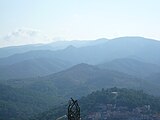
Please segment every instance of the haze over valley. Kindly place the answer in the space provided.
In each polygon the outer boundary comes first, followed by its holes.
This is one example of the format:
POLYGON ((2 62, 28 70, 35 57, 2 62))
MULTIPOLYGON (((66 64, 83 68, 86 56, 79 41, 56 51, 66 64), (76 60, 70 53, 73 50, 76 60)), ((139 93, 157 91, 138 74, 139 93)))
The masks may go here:
MULTIPOLYGON (((93 120, 160 120, 160 33, 160 13, 160 0, 154 0, 150 1, 142 0, 136 0, 132 1, 128 0, 121 1, 111 0, 103 0, 99 1, 95 0, 69 0, 65 1, 51 0, 0 0, 0 12, 1 16, 0 29, 0 120, 69 120, 69 110, 67 107, 72 103, 79 105, 80 109, 72 109, 78 111, 80 116, 76 120, 93 120), (76 102, 70 101, 72 97, 76 102)), ((72 115, 77 112, 71 112, 72 115)))
POLYGON ((102 39, 91 41, 63 41, 40 46, 30 45, 0 48, 0 51, 6 51, 6 55, 4 58, 1 53, 0 64, 0 76, 1 92, 2 118, 11 119, 12 117, 18 119, 20 115, 24 119, 51 108, 56 104, 63 103, 71 97, 79 99, 79 98, 97 90, 110 88, 114 87, 135 89, 136 90, 142 90, 149 94, 160 96, 159 92, 160 88, 159 76, 160 72, 160 53, 159 55, 160 47, 160 42, 155 40, 139 37, 122 37, 110 40, 102 39), (12 110, 10 117, 5 115, 12 110), (17 52, 19 48, 21 51, 17 52))

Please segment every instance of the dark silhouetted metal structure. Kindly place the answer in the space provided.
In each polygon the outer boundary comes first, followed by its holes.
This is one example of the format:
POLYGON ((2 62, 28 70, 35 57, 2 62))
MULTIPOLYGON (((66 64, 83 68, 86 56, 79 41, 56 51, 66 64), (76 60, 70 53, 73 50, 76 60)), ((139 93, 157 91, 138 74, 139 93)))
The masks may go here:
POLYGON ((68 120, 80 120, 80 108, 78 104, 78 101, 77 100, 73 100, 71 97, 71 101, 70 99, 68 109, 68 113, 67 117, 68 115, 68 120))

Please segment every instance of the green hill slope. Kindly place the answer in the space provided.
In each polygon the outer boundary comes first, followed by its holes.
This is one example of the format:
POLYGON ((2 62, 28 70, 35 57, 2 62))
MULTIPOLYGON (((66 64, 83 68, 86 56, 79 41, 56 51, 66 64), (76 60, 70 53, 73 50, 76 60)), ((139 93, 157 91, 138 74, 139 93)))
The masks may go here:
MULTIPOLYGON (((129 115, 129 113, 126 119, 127 120, 129 120, 131 114, 134 115, 136 115, 131 117, 139 117, 138 115, 140 114, 143 115, 155 115, 155 114, 160 112, 160 98, 152 96, 147 94, 142 91, 137 91, 129 89, 110 88, 105 90, 103 88, 101 91, 97 91, 90 94, 85 97, 82 97, 82 98, 78 100, 81 108, 81 118, 84 120, 88 120, 88 116, 92 113, 92 114, 97 113, 101 113, 102 111, 106 111, 106 113, 109 109, 111 115, 112 112, 117 113, 115 112, 119 111, 119 115, 122 111, 123 113, 128 112, 132 113, 129 115), (147 109, 142 111, 141 112, 141 113, 134 114, 135 111, 133 110, 145 108, 143 107, 147 105, 151 106, 150 107, 150 109, 148 109, 149 113, 148 114, 147 109), (117 93, 116 95, 113 93, 117 93), (105 107, 109 106, 108 107, 108 108, 105 107), (115 106, 116 103, 116 108, 115 106), (110 109, 109 107, 110 105, 110 109)), ((56 107, 37 116, 32 119, 33 120, 52 120, 57 118, 61 116, 66 114, 67 110, 67 105, 62 106, 56 107)), ((115 114, 114 114, 113 117, 117 115, 115 114)))

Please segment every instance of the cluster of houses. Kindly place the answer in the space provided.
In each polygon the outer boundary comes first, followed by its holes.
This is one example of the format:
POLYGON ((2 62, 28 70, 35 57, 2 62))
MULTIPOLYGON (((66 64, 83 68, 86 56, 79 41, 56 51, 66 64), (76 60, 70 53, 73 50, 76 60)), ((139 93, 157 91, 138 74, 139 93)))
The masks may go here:
POLYGON ((160 120, 160 114, 156 113, 153 114, 151 109, 150 105, 146 105, 141 107, 137 107, 133 109, 129 109, 128 107, 124 106, 118 106, 111 104, 103 105, 105 104, 98 104, 100 105, 96 105, 96 109, 95 111, 90 113, 86 116, 85 120, 160 120))

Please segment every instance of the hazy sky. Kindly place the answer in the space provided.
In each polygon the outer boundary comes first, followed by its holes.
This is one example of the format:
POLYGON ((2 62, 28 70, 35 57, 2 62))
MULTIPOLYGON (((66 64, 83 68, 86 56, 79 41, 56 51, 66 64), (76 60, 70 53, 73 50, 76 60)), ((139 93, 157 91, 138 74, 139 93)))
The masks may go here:
POLYGON ((0 37, 5 36, 9 34, 15 33, 20 30, 23 35, 27 28, 27 35, 29 30, 34 31, 39 31, 39 33, 47 35, 51 38, 58 37, 70 40, 73 39, 95 39, 104 37, 107 38, 113 38, 123 36, 139 36, 152 38, 160 40, 160 0, 0 0, 0 13, 1 17, 0 24, 0 37))

